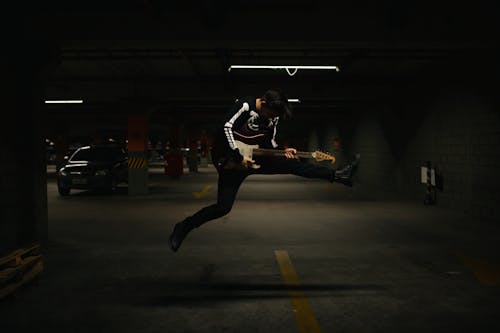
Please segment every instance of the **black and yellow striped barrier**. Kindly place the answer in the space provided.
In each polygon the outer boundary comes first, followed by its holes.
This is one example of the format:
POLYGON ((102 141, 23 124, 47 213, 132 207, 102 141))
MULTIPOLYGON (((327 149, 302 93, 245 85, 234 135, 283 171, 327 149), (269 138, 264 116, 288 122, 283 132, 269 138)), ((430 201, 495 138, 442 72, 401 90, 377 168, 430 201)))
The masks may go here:
POLYGON ((128 168, 131 169, 137 169, 146 168, 147 166, 147 159, 143 158, 137 158, 133 157, 128 159, 128 168))

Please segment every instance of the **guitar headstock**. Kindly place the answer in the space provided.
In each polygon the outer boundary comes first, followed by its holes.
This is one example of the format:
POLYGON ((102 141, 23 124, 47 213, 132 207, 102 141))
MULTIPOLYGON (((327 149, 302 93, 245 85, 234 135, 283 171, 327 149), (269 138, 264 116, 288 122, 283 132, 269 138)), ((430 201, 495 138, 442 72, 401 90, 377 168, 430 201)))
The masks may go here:
POLYGON ((335 161, 335 157, 333 155, 319 151, 316 151, 312 153, 312 157, 317 161, 331 161, 332 165, 335 161))

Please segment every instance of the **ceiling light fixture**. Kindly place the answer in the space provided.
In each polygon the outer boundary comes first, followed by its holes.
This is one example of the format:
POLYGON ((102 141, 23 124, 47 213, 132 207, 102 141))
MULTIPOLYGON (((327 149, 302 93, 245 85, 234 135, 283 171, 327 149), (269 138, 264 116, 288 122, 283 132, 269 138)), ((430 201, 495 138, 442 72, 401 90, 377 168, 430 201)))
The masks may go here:
POLYGON ((299 69, 314 70, 333 70, 337 72, 340 70, 338 66, 311 66, 289 65, 283 65, 279 66, 271 65, 231 65, 228 69, 229 73, 233 69, 285 69, 290 76, 295 75, 299 69))
POLYGON ((83 100, 45 100, 45 104, 79 104, 83 103, 83 100))
POLYGON ((300 99, 288 99, 288 102, 293 103, 300 103, 301 102, 300 99))

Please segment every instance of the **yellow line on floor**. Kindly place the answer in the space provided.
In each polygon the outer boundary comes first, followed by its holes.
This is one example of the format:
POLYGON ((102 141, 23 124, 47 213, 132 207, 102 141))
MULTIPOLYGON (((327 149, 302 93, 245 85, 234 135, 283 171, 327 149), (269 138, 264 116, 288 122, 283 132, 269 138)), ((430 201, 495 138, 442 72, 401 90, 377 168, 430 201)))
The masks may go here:
POLYGON ((321 332, 321 330, 306 296, 303 291, 299 290, 300 282, 296 272, 287 251, 277 250, 275 253, 276 259, 279 265, 282 277, 286 286, 294 287, 289 289, 288 292, 293 310, 295 314, 298 327, 300 333, 316 333, 321 332))
POLYGON ((500 266, 494 265, 481 260, 476 259, 457 252, 457 256, 461 258, 464 263, 468 268, 472 269, 480 283, 486 286, 495 286, 500 285, 500 266))
POLYGON ((203 187, 203 189, 199 192, 194 192, 192 193, 195 198, 200 199, 201 199, 209 195, 210 193, 210 191, 213 186, 208 184, 203 187))

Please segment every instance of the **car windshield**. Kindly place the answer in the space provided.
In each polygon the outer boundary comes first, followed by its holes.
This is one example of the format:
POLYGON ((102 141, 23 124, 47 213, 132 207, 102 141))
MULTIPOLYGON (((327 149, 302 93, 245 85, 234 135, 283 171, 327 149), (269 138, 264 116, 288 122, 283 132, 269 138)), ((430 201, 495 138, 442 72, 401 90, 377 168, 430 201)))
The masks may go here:
POLYGON ((77 161, 115 161, 119 160, 124 157, 124 153, 122 149, 99 148, 82 148, 77 151, 70 159, 72 162, 77 161))

